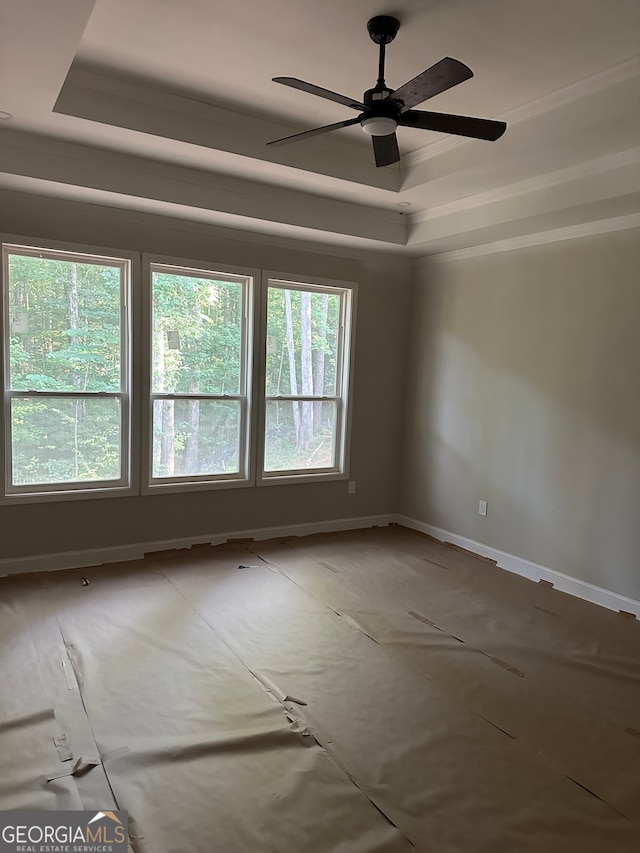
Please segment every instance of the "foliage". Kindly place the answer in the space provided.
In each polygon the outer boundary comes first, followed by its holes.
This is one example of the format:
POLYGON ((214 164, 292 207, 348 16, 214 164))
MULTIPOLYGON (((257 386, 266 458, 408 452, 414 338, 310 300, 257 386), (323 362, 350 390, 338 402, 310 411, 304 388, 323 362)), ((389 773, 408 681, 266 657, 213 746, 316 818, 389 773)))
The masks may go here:
MULTIPOLYGON (((156 393, 202 395, 240 395, 244 393, 242 371, 243 286, 238 282, 154 271, 153 276, 153 299, 152 390, 156 393)), ((240 409, 237 401, 210 401, 196 398, 185 401, 157 400, 154 406, 153 423, 153 476, 164 477, 229 473, 239 470, 239 445, 240 409)))
MULTIPOLYGON (((11 391, 55 391, 55 396, 12 397, 12 468, 14 485, 119 479, 121 472, 121 400, 118 395, 124 390, 121 353, 123 334, 122 303, 122 270, 118 265, 14 253, 9 258, 9 308, 11 323, 9 366, 11 391)), ((242 339, 247 306, 241 279, 172 272, 157 268, 153 271, 151 380, 153 393, 161 396, 153 403, 153 473, 155 477, 197 476, 239 472, 243 406, 250 349, 242 339)), ((340 304, 339 294, 272 286, 267 290, 266 397, 336 395, 340 304)), ((333 463, 336 405, 327 401, 276 400, 267 403, 265 464, 267 471, 330 467, 333 463)))
MULTIPOLYGON (((282 395, 331 396, 336 394, 340 299, 339 295, 270 286, 268 293, 266 375, 266 395, 274 397, 282 395)), ((281 402, 267 402, 265 446, 265 471, 332 467, 334 462, 335 405, 331 403, 317 403, 297 401, 281 402)))
MULTIPOLYGON (((10 353, 9 358, 11 391, 119 392, 121 388, 120 341, 121 332, 120 305, 121 272, 118 267, 11 254, 9 260, 10 353)), ((120 404, 118 399, 59 397, 50 398, 14 398, 12 402, 12 467, 14 484, 21 484, 117 479, 120 475, 120 404)))

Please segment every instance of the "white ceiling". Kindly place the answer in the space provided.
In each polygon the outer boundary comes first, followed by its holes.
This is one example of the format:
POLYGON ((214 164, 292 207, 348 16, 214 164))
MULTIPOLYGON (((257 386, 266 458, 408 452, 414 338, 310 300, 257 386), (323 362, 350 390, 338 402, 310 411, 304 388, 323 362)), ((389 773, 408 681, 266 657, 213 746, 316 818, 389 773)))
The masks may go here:
POLYGON ((375 0, 268 0, 235 0, 227 4, 201 0, 2 0, 0 7, 0 108, 14 116, 0 123, 0 187, 155 212, 274 235, 415 254, 458 249, 555 229, 583 227, 636 215, 640 209, 640 2, 631 0, 396 0, 392 7, 375 0), (345 107, 271 82, 272 76, 295 76, 358 99, 377 79, 377 48, 367 36, 366 21, 375 14, 395 14, 401 21, 400 33, 387 50, 387 82, 395 88, 448 54, 471 66, 476 77, 428 101, 427 109, 507 120, 507 134, 494 144, 404 128, 398 129, 402 163, 376 169, 369 140, 357 126, 283 147, 267 148, 269 139, 356 116, 345 107))

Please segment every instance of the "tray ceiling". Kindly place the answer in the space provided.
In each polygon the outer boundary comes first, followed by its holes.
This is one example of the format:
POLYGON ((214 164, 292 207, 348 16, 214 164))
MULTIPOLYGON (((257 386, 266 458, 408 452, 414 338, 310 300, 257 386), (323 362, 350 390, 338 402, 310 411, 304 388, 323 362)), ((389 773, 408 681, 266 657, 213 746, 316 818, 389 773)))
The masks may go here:
POLYGON ((636 0, 537 0, 450 0, 446 2, 398 2, 392 10, 370 0, 318 4, 308 0, 237 0, 232 4, 212 4, 203 0, 96 0, 59 0, 54 7, 34 0, 10 0, 0 38, 4 67, 0 80, 0 108, 13 116, 0 123, 0 186, 162 213, 254 231, 419 255, 468 247, 561 227, 578 227, 635 214, 640 193, 640 54, 640 6, 636 0), (425 108, 508 121, 507 134, 494 144, 404 128, 398 129, 402 163, 376 170, 369 140, 357 126, 293 145, 267 149, 269 139, 350 117, 348 108, 272 83, 274 75, 296 76, 358 99, 376 82, 377 50, 365 31, 368 17, 388 12, 401 18, 400 33, 387 50, 387 81, 395 88, 447 54, 471 66, 476 77, 430 100, 425 108))

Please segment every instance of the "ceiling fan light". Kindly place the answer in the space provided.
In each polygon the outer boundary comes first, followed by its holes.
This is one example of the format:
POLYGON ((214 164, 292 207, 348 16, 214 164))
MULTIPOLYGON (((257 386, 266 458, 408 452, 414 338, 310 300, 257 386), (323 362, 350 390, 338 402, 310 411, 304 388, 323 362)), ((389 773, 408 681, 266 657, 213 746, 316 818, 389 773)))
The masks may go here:
POLYGON ((398 123, 393 118, 384 116, 364 118, 361 122, 361 126, 364 132, 372 136, 384 136, 389 135, 395 132, 398 123))

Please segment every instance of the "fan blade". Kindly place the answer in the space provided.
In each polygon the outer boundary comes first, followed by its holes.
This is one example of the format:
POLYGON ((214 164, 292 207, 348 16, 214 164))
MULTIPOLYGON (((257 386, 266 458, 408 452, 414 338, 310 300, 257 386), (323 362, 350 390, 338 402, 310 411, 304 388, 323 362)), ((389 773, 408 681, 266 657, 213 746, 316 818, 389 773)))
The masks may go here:
POLYGON ((450 57, 446 57, 411 80, 392 93, 389 98, 403 102, 403 112, 448 89, 465 81, 473 76, 473 72, 466 65, 450 57))
POLYGON ((380 167, 394 164, 400 160, 400 156, 398 147, 396 134, 392 133, 384 136, 373 136, 372 139, 376 166, 380 167))
POLYGON ((335 102, 340 103, 349 107, 360 111, 366 109, 365 105, 359 101, 312 84, 292 77, 277 77, 272 79, 274 81, 335 102))
POLYGON ((329 132, 333 130, 359 123, 360 119, 358 117, 338 122, 333 124, 312 129, 268 142, 267 145, 280 145, 305 138, 311 137, 329 132))
POLYGON ((505 122, 478 118, 415 110, 410 110, 400 115, 399 124, 406 126, 441 132, 490 141, 495 141, 503 135, 507 126, 505 122))

